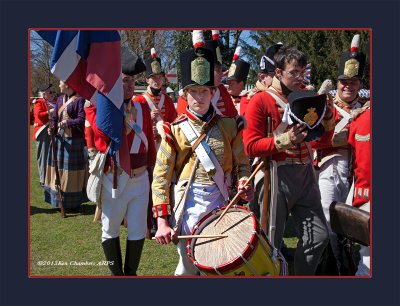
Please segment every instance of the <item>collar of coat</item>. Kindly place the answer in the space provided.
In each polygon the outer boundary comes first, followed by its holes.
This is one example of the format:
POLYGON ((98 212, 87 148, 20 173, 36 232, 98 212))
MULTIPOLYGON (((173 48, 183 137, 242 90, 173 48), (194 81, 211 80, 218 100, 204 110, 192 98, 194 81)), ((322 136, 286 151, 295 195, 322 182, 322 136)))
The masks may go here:
MULTIPOLYGON (((205 122, 199 118, 199 116, 194 113, 188 106, 185 110, 185 113, 188 118, 194 121, 203 122, 205 122)), ((212 114, 208 120, 206 121, 209 122, 216 114, 216 112, 214 108, 213 107, 212 114)), ((211 103, 210 106, 211 107, 212 107, 211 103)))

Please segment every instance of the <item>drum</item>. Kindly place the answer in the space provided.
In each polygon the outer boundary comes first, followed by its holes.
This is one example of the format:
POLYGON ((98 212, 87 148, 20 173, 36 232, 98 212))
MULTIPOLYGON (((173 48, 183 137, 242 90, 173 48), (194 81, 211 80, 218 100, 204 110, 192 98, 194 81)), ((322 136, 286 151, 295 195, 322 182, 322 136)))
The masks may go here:
POLYGON ((282 254, 275 248, 271 244, 252 213, 244 207, 233 205, 215 227, 216 221, 222 213, 225 207, 212 211, 198 222, 190 235, 212 235, 225 234, 229 237, 221 238, 189 238, 187 246, 187 253, 190 259, 200 272, 201 275, 242 276, 284 276, 288 275, 288 271, 287 264, 282 254))

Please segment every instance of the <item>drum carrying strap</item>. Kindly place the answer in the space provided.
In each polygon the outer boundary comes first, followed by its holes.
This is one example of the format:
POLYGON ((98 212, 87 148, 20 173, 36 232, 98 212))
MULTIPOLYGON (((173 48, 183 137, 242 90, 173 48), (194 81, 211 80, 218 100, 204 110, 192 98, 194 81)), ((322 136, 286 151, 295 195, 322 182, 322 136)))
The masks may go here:
MULTIPOLYGON (((197 147, 195 149, 196 154, 203 166, 206 172, 211 176, 218 187, 226 202, 229 198, 228 191, 225 184, 224 177, 224 172, 215 155, 205 140, 201 140, 197 147)), ((196 142, 200 135, 193 125, 187 120, 178 123, 189 143, 193 146, 196 142)))

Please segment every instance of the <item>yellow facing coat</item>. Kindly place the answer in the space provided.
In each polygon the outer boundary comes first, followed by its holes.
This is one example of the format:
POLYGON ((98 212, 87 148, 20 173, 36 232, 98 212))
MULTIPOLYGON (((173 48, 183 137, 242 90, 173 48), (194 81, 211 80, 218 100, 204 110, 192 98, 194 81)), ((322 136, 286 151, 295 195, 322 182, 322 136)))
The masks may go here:
MULTIPOLYGON (((182 180, 189 179, 196 157, 196 153, 193 153, 188 162, 183 165, 186 155, 191 151, 191 147, 178 123, 184 120, 189 120, 201 135, 206 124, 193 114, 187 112, 178 117, 176 121, 172 124, 164 123, 162 127, 164 131, 159 131, 163 138, 158 153, 153 175, 152 191, 153 197, 153 215, 156 217, 167 215, 171 215, 170 194, 170 185, 174 173, 182 172, 177 180, 177 183, 182 180)), ((245 154, 243 141, 240 132, 244 127, 245 121, 243 117, 239 116, 235 118, 221 117, 208 133, 209 137, 207 143, 213 151, 223 170, 226 178, 230 176, 233 167, 238 166, 238 173, 239 181, 247 180, 250 175, 250 167, 248 158, 245 154)), ((215 184, 205 172, 203 166, 199 163, 195 175, 195 182, 199 182, 203 184, 215 184)), ((209 121, 217 114, 214 112, 209 121)))

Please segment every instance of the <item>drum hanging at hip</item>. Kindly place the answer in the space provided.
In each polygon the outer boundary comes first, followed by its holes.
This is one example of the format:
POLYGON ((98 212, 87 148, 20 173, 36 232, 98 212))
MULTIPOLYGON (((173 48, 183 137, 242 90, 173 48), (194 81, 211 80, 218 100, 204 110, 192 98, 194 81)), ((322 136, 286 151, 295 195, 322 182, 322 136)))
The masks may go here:
POLYGON ((252 213, 244 207, 233 205, 215 227, 214 224, 223 211, 225 207, 212 211, 198 222, 190 235, 205 235, 228 234, 227 238, 190 238, 187 245, 187 253, 190 259, 202 275, 239 276, 284 276, 288 275, 287 264, 282 254, 275 248, 271 244, 252 213))

